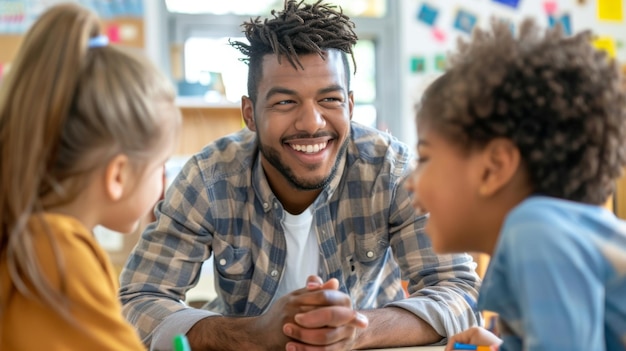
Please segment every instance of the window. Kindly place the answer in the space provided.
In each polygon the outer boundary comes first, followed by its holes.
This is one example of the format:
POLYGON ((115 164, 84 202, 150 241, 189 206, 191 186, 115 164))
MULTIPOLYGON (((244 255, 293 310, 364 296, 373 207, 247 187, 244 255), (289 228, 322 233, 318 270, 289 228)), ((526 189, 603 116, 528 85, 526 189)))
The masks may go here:
MULTIPOLYGON (((277 1, 272 0, 256 1, 231 0, 223 2, 198 2, 194 0, 166 0, 168 9, 170 65, 181 95, 194 96, 210 103, 219 102, 238 104, 241 96, 247 94, 247 65, 240 61, 241 53, 227 43, 229 39, 243 41, 241 24, 258 14, 267 15, 271 9, 282 8, 283 0, 277 1), (236 11, 251 13, 244 16, 236 11)), ((340 5, 356 24, 356 30, 359 40, 354 49, 357 66, 356 74, 352 78, 351 88, 354 92, 355 102, 354 120, 373 127, 397 133, 401 132, 400 71, 397 61, 401 51, 397 42, 399 27, 395 25, 398 10, 396 2, 381 0, 328 0, 333 3, 340 5), (349 11, 362 14, 358 16, 350 15, 349 11)))
MULTIPOLYGON (((175 13, 224 15, 224 14, 247 15, 253 15, 269 13, 273 9, 282 7, 284 0, 240 0, 216 1, 177 0, 165 0, 168 11, 175 13)), ((386 13, 386 0, 333 0, 332 3, 341 7, 348 16, 372 17, 383 17, 386 13)), ((317 0, 306 0, 310 4, 317 0)))
POLYGON ((226 102, 239 103, 242 95, 247 95, 247 65, 239 60, 241 56, 240 52, 229 45, 229 39, 235 41, 245 41, 245 38, 237 38, 221 37, 217 38, 205 37, 191 37, 184 43, 184 83, 179 82, 179 95, 194 96, 193 91, 189 94, 181 93, 181 84, 198 84, 207 88, 201 93, 206 102, 226 102))

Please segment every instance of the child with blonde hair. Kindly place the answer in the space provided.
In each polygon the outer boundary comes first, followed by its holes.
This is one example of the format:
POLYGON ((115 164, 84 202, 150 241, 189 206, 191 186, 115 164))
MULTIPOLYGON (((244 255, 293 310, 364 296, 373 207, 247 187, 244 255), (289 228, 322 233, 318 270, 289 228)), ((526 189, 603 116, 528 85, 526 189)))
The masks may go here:
POLYGON ((528 19, 519 26, 519 36, 515 37, 507 24, 494 22, 491 30, 476 30, 471 42, 460 45, 458 53, 450 58, 450 68, 425 91, 417 113, 419 163, 407 185, 414 194, 414 207, 430 214, 425 230, 438 253, 476 251, 493 255, 479 294, 478 308, 499 313, 501 339, 481 328, 475 327, 449 338, 446 350, 452 350, 455 342, 483 345, 502 350, 626 350, 626 223, 604 207, 626 163, 626 98, 616 63, 592 47, 589 32, 565 38, 559 29, 542 30, 528 19))
POLYGON ((109 45, 102 33, 98 17, 90 11, 77 5, 68 4, 52 7, 41 16, 27 33, 11 70, 0 85, 0 306, 0 350, 140 350, 144 348, 136 332, 122 316, 117 294, 118 280, 106 253, 98 244, 92 231, 96 224, 125 233, 135 230, 139 219, 147 214, 162 192, 164 163, 175 148, 181 115, 175 106, 175 94, 168 80, 143 57, 109 45))

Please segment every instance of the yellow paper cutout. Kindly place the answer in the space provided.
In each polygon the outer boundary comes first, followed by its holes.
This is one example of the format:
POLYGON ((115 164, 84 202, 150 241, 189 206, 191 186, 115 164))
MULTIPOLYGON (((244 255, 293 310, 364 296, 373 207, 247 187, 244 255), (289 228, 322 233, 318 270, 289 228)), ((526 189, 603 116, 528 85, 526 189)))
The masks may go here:
POLYGON ((599 50, 603 50, 607 52, 609 57, 611 58, 615 58, 616 54, 616 45, 615 41, 612 37, 606 36, 601 36, 594 39, 593 42, 594 47, 598 49, 599 50))
POLYGON ((597 7, 598 19, 604 21, 623 21, 623 13, 622 0, 597 0, 597 7))

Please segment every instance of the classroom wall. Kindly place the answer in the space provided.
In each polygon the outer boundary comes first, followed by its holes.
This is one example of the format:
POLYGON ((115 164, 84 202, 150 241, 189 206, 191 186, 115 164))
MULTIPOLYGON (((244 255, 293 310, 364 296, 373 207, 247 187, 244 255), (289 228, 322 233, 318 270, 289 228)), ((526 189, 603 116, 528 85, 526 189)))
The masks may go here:
POLYGON ((570 25, 571 32, 575 33, 587 29, 591 29, 602 38, 605 45, 614 45, 617 59, 626 63, 626 24, 624 20, 626 9, 622 0, 559 0, 555 1, 537 0, 401 0, 400 10, 402 33, 400 63, 403 67, 402 82, 402 90, 403 117, 407 128, 403 128, 403 134, 397 137, 411 145, 415 145, 416 139, 414 121, 414 105, 423 90, 442 71, 436 67, 437 62, 443 64, 445 54, 455 48, 457 39, 471 37, 467 31, 475 18, 475 26, 486 27, 491 18, 503 19, 513 24, 513 31, 524 17, 534 17, 539 24, 548 27, 550 15, 558 22, 562 20, 570 25), (612 16, 613 20, 602 20, 599 15, 605 18, 612 16), (456 21, 460 12, 462 21, 456 21))

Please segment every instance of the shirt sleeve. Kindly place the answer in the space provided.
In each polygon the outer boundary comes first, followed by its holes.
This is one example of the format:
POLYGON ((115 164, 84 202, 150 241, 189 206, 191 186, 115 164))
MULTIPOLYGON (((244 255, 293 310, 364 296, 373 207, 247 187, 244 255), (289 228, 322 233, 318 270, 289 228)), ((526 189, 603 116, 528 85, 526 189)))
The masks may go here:
POLYGON ((514 292, 521 318, 520 322, 524 331, 522 337, 525 350, 604 350, 604 286, 598 273, 602 268, 601 260, 592 243, 585 241, 580 228, 574 232, 570 226, 565 227, 554 224, 526 222, 512 228, 504 247, 507 256, 506 275, 509 279, 510 291, 514 292))
MULTIPOLYGON (((135 330, 122 316, 120 303, 117 297, 117 283, 114 279, 111 266, 105 253, 92 238, 86 237, 87 233, 79 233, 75 235, 68 234, 58 238, 59 249, 63 256, 63 268, 67 283, 67 296, 70 302, 70 313, 75 320, 76 324, 70 324, 64 319, 46 319, 47 314, 43 313, 35 325, 44 321, 54 324, 48 326, 45 334, 56 332, 64 336, 57 340, 53 337, 49 339, 49 349, 83 349, 88 348, 94 350, 145 350, 135 330)), ((56 271, 57 264, 52 255, 47 255, 42 263, 48 277, 57 277, 62 274, 56 271)))
POLYGON ((476 264, 469 254, 438 255, 433 252, 430 241, 424 231, 427 215, 417 215, 412 207, 409 194, 402 180, 397 187, 390 211, 390 230, 391 244, 393 248, 404 279, 408 279, 408 298, 386 305, 399 307, 411 312, 431 325, 439 335, 445 337, 440 343, 445 343, 447 337, 458 333, 470 327, 479 325, 482 320, 477 307, 477 299, 480 279, 475 271, 476 264))
MULTIPOLYGON (((183 302, 186 291, 197 284, 203 262, 210 257, 211 228, 207 228, 207 220, 209 205, 208 196, 204 188, 204 180, 196 162, 194 157, 185 166, 166 194, 165 199, 159 203, 155 209, 156 221, 146 228, 129 258, 120 278, 121 287, 120 296, 126 318, 137 328, 144 343, 150 346, 154 333, 169 316, 176 313, 176 331, 184 333, 200 318, 197 311, 193 312, 183 302), (186 317, 188 322, 182 322, 186 317)), ((217 314, 207 311, 202 311, 202 318, 217 314)))

